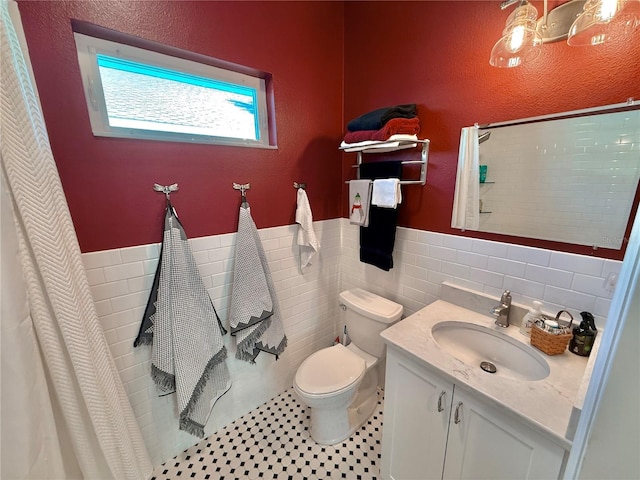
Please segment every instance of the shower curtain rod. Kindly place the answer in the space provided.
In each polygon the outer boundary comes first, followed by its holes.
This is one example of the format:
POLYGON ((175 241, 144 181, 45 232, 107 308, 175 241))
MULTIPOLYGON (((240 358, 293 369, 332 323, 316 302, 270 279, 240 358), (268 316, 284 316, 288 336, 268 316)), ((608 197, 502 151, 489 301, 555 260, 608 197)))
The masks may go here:
POLYGON ((583 109, 571 111, 526 118, 518 120, 493 123, 478 125, 478 129, 496 128, 537 122, 546 120, 566 118, 585 115, 591 113, 612 111, 610 112, 629 110, 636 110, 632 107, 636 107, 640 106, 640 101, 630 98, 625 102, 621 103, 583 109))

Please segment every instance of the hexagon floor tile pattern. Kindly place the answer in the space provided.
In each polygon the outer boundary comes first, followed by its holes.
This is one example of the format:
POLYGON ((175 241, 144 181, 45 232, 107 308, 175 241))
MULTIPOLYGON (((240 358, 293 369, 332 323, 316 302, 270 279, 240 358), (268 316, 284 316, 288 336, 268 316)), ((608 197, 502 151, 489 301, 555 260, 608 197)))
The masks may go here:
POLYGON ((378 476, 381 451, 383 394, 378 390, 378 405, 369 420, 348 439, 335 445, 327 446, 316 444, 309 436, 309 409, 300 402, 291 388, 155 469, 152 480, 194 479, 199 480, 252 480, 256 479, 301 480, 345 479, 354 480, 377 480, 378 476))

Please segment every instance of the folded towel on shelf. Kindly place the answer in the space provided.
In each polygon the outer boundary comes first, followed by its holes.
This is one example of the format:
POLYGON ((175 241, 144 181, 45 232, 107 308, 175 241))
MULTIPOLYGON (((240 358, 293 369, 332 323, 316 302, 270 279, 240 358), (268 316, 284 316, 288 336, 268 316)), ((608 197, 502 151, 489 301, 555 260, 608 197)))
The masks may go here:
POLYGON ((351 149, 367 147, 372 148, 382 147, 383 148, 387 146, 387 144, 392 144, 396 146, 400 145, 400 142, 417 141, 418 139, 417 135, 401 134, 394 134, 385 141, 366 140, 360 142, 348 143, 343 140, 341 143, 339 148, 343 150, 350 151, 346 149, 351 149))
MULTIPOLYGON (((393 266, 393 253, 398 214, 398 209, 376 207, 372 205, 369 211, 369 228, 360 228, 360 261, 373 265, 388 272, 393 266)), ((402 162, 372 162, 360 164, 360 176, 368 179, 396 177, 401 179, 402 173, 402 162)))
POLYGON ((396 118, 391 120, 378 130, 372 130, 350 131, 345 134, 344 141, 347 143, 355 143, 369 140, 378 141, 385 141, 389 140, 391 136, 398 134, 405 134, 407 135, 418 134, 420 130, 420 123, 419 118, 396 118))
POLYGON ((229 321, 231 332, 236 338, 237 351, 236 358, 254 363, 257 356, 262 350, 278 357, 284 350, 287 344, 278 303, 266 256, 256 227, 251 215, 248 203, 243 202, 239 214, 238 231, 236 239, 234 272, 229 321))
POLYGON ((390 120, 394 118, 411 118, 416 117, 416 104, 408 104, 404 105, 399 105, 391 107, 385 107, 364 114, 351 120, 347 126, 348 131, 371 130, 377 130, 381 128, 390 120))
POLYGON ((152 344, 152 377, 157 386, 164 394, 176 391, 179 416, 179 428, 199 437, 204 437, 204 427, 215 403, 232 385, 225 361, 227 353, 222 337, 226 333, 218 316, 200 275, 183 228, 172 206, 168 203, 165 217, 163 242, 159 263, 139 333, 133 345, 152 344))
POLYGON ((408 148, 415 148, 417 145, 417 135, 397 134, 391 136, 387 141, 380 141, 368 140, 360 142, 352 143, 341 142, 340 149, 346 152, 356 152, 360 151, 381 153, 391 151, 395 151, 408 148))
POLYGON ((385 140, 394 135, 401 134, 418 134, 420 130, 420 120, 417 118, 395 118, 388 121, 382 128, 378 130, 373 140, 385 140))
POLYGON ((417 143, 409 143, 389 142, 380 142, 380 143, 366 147, 358 147, 342 149, 347 153, 352 152, 356 152, 360 151, 372 153, 380 153, 397 151, 402 149, 415 148, 417 145, 417 143))
POLYGON ((304 188, 298 188, 297 196, 296 223, 299 224, 297 236, 297 242, 300 252, 300 263, 301 271, 310 264, 312 258, 319 249, 321 245, 316 236, 313 226, 313 219, 308 197, 304 188))
POLYGON ((365 227, 369 226, 369 214, 372 183, 372 181, 367 179, 368 180, 351 180, 349 183, 349 212, 350 224, 359 225, 365 227))
POLYGON ((375 179, 373 182, 372 197, 371 204, 378 207, 387 208, 397 208, 397 206, 402 200, 400 180, 396 178, 389 179, 375 179))

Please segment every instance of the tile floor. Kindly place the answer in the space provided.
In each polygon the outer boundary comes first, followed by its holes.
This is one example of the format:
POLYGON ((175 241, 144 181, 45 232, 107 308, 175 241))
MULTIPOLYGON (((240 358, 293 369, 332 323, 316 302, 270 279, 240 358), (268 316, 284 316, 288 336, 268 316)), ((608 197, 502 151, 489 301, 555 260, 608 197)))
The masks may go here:
POLYGON ((302 405, 291 388, 155 469, 152 480, 194 479, 199 480, 242 480, 265 479, 306 480, 338 479, 375 480, 379 477, 379 463, 381 451, 383 394, 378 391, 378 404, 369 421, 344 442, 331 446, 319 446, 308 435, 308 408, 302 405))

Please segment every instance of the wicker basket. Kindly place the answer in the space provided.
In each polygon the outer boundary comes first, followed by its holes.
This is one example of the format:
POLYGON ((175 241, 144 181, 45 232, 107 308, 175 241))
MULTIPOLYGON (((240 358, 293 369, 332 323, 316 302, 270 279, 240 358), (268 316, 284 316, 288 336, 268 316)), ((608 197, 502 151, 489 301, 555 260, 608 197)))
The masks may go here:
POLYGON ((556 355, 564 353, 572 336, 570 328, 574 319, 569 312, 562 310, 556 315, 555 320, 558 321, 561 314, 563 313, 567 313, 571 319, 568 325, 564 327, 570 333, 562 334, 555 334, 547 332, 541 328, 537 324, 532 325, 531 334, 531 345, 548 355, 556 355))

